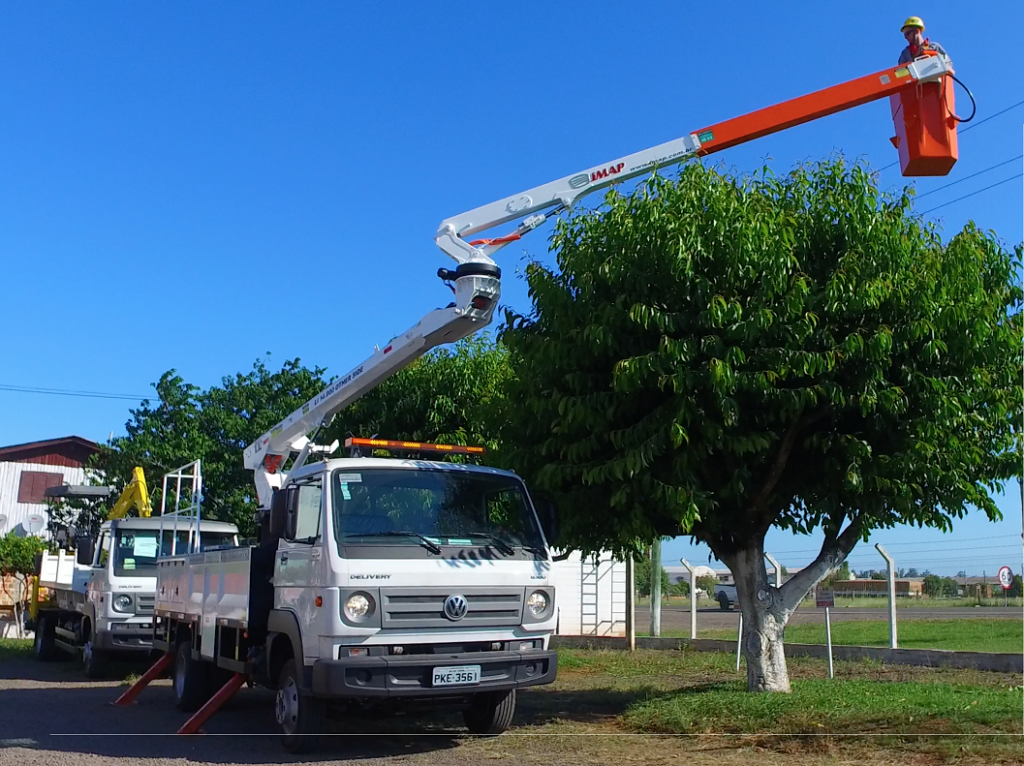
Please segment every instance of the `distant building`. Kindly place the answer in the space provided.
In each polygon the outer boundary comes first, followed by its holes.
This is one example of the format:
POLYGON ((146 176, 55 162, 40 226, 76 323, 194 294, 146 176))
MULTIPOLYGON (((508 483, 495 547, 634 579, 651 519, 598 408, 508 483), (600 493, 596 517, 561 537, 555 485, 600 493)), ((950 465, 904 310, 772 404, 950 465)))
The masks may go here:
POLYGON ((87 484, 85 467, 90 457, 98 451, 99 444, 77 436, 59 438, 15 445, 0 448, 0 536, 13 532, 19 535, 26 535, 33 516, 42 517, 43 526, 39 533, 45 532, 48 522, 48 507, 44 498, 45 489, 63 484, 87 484))
MULTIPOLYGON (((888 580, 859 579, 859 580, 843 580, 834 582, 833 591, 836 596, 847 596, 862 595, 888 597, 888 580)), ((897 579, 895 583, 896 597, 923 597, 923 579, 897 579)))

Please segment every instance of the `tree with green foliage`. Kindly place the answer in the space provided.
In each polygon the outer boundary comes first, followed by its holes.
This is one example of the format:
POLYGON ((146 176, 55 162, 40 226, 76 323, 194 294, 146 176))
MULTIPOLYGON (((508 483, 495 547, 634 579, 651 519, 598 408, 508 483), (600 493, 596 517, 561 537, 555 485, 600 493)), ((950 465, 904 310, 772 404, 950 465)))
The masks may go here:
MULTIPOLYGON (((643 598, 649 598, 651 595, 651 564, 649 556, 645 555, 634 558, 634 580, 637 595, 643 598)), ((672 589, 669 576, 666 570, 662 567, 661 574, 662 594, 668 594, 672 589)))
POLYGON ((500 337, 508 348, 513 372, 505 405, 508 421, 500 436, 509 465, 560 503, 562 543, 582 550, 635 549, 658 536, 687 535, 708 545, 735 575, 743 623, 742 645, 749 690, 790 691, 782 639, 788 618, 814 585, 841 565, 855 545, 873 530, 907 523, 947 530, 973 507, 1000 519, 994 496, 1007 480, 1021 473, 1021 452, 1014 426, 1022 420, 1020 245, 1011 253, 994 236, 971 223, 947 242, 913 210, 911 193, 883 193, 866 167, 838 159, 799 167, 779 178, 767 172, 737 178, 693 162, 682 167, 676 179, 657 174, 627 194, 611 188, 599 210, 578 209, 559 220, 551 239, 557 265, 532 262, 525 271, 533 306, 527 314, 508 313, 500 337), (825 536, 818 556, 779 589, 768 580, 763 556, 765 534, 772 528, 825 536))
POLYGON ((696 582, 698 588, 706 593, 710 598, 715 599, 715 590, 719 582, 718 578, 714 575, 706 574, 697 578, 696 582))
POLYGON ((173 370, 167 371, 155 385, 156 402, 146 400, 130 411, 131 418, 126 425, 126 434, 101 447, 92 464, 103 473, 105 481, 115 488, 115 499, 131 479, 134 466, 141 466, 145 472, 155 513, 159 512, 162 475, 197 459, 202 461, 204 517, 234 522, 245 535, 253 529, 252 513, 255 509, 255 490, 251 472, 245 470, 241 459, 245 447, 311 398, 327 384, 321 368, 307 369, 295 359, 285 362, 278 371, 271 371, 263 360, 257 360, 250 372, 222 378, 221 383, 204 389, 186 382, 173 370))
POLYGON ((13 600, 15 607, 15 618, 18 634, 21 634, 23 619, 23 603, 26 599, 27 581, 35 572, 35 560, 37 555, 47 549, 46 542, 41 538, 33 536, 19 536, 11 532, 0 538, 0 588, 13 600), (17 585, 17 592, 11 592, 9 583, 12 579, 17 585))
POLYGON ((959 594, 959 585, 955 579, 950 577, 943 577, 932 574, 924 576, 922 587, 924 595, 933 598, 956 598, 959 594))

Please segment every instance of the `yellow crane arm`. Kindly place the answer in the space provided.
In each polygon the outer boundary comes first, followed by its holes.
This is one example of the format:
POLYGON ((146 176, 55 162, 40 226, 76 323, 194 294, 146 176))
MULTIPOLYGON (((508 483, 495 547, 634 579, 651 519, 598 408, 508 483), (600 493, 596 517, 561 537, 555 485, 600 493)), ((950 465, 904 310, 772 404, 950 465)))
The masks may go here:
POLYGON ((133 478, 116 502, 107 516, 108 519, 117 519, 126 517, 130 509, 134 507, 138 509, 140 517, 146 518, 151 516, 152 510, 143 469, 137 465, 133 470, 133 478))

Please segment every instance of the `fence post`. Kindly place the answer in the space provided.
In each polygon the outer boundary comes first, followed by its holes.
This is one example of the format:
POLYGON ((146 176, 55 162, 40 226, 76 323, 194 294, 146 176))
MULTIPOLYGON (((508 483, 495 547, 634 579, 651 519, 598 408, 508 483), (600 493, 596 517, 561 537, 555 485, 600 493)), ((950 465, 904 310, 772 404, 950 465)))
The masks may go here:
POLYGON ((697 639, 696 616, 697 597, 696 594, 696 577, 694 568, 684 559, 680 559, 681 563, 687 570, 689 574, 690 600, 690 639, 697 639))
POLYGON ((896 598, 895 581, 895 567, 894 560, 880 544, 876 544, 875 547, 885 560, 887 564, 888 580, 889 608, 890 636, 890 643, 892 650, 897 648, 896 598))
POLYGON ((781 567, 778 561, 769 553, 765 553, 764 557, 774 568, 775 589, 781 588, 782 584, 782 578, 781 567))
POLYGON ((635 615, 635 582, 634 561, 633 554, 630 552, 626 559, 626 626, 627 640, 629 651, 635 651, 636 646, 635 615))

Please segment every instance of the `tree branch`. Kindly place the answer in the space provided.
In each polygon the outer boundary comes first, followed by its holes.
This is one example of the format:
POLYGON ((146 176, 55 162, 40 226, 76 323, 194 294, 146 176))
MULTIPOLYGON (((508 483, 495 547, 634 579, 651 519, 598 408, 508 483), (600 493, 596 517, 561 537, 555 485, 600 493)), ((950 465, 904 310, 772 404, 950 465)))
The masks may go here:
POLYGON ((780 588, 780 595, 783 606, 788 610, 795 609, 812 587, 842 563, 859 540, 864 521, 864 513, 857 513, 843 532, 837 536, 827 536, 818 555, 812 563, 798 572, 780 588))
POLYGON ((766 504, 768 496, 779 480, 786 466, 797 436, 802 429, 826 415, 827 409, 823 408, 813 413, 803 413, 793 421, 787 429, 781 442, 773 464, 760 489, 753 499, 755 506, 762 506, 766 504))

